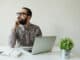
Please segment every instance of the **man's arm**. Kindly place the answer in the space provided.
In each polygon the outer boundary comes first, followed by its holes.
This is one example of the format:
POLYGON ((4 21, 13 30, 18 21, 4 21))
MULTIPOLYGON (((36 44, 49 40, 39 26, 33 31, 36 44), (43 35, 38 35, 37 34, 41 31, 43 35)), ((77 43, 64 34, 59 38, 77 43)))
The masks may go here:
POLYGON ((13 30, 12 29, 10 37, 10 41, 9 44, 10 42, 10 47, 13 48, 15 47, 16 43, 16 32, 17 31, 13 30))
POLYGON ((14 48, 16 44, 17 34, 16 35, 16 30, 19 25, 19 23, 20 22, 16 21, 15 25, 12 31, 11 32, 10 39, 9 43, 12 48, 14 48))

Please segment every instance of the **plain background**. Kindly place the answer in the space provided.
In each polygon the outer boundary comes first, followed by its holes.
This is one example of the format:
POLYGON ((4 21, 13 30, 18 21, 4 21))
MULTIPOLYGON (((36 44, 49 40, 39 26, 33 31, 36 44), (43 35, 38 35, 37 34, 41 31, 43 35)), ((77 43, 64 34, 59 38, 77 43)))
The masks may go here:
POLYGON ((0 46, 4 46, 8 45, 9 37, 12 27, 13 27, 16 20, 17 15, 16 14, 17 11, 22 7, 24 7, 22 6, 28 7, 32 10, 33 14, 31 21, 33 23, 40 26, 40 27, 42 31, 44 36, 46 35, 50 36, 48 35, 52 35, 57 36, 57 43, 58 45, 58 41, 63 37, 71 37, 75 43, 75 45, 73 51, 75 51, 75 52, 80 54, 79 52, 80 48, 80 0, 0 0, 0 46))

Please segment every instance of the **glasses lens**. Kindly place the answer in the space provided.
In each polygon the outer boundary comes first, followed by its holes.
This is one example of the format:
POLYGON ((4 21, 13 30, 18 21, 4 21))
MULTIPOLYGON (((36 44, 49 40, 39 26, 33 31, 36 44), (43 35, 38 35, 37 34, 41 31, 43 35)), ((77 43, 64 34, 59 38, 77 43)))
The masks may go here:
POLYGON ((19 15, 27 15, 27 13, 21 12, 19 12, 15 14, 19 15))

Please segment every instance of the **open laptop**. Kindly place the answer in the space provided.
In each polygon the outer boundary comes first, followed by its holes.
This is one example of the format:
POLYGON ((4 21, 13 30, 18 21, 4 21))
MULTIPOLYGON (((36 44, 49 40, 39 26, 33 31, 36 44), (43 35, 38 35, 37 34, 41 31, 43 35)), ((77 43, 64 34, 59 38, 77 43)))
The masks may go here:
POLYGON ((23 49, 31 53, 32 54, 37 54, 46 52, 50 52, 52 49, 54 45, 56 38, 56 36, 44 36, 42 37, 36 37, 34 42, 33 47, 23 47, 23 49))

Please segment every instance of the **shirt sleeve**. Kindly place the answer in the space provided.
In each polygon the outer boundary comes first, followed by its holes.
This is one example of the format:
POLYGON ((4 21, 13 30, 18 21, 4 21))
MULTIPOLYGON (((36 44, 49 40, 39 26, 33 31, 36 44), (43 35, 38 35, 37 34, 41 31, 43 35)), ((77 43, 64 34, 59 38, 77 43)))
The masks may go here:
POLYGON ((16 31, 12 30, 10 35, 10 39, 9 43, 11 48, 14 48, 16 43, 16 31))
POLYGON ((36 37, 42 36, 42 33, 40 28, 38 26, 36 29, 36 37))

